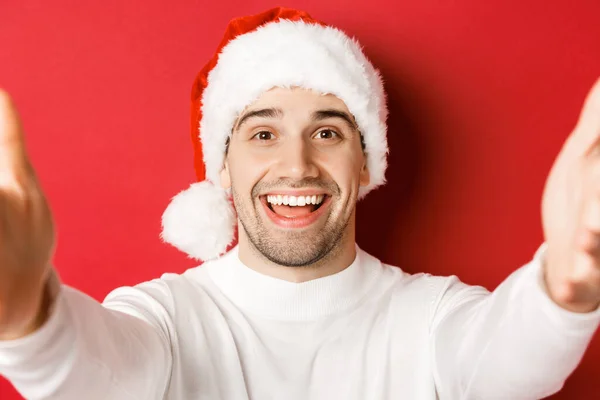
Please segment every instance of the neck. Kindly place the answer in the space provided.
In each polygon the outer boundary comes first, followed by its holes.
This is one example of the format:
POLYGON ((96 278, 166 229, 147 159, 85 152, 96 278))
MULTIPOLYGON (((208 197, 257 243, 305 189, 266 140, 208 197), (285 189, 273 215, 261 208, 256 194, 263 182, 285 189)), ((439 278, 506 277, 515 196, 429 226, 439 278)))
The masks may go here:
POLYGON ((259 252, 249 239, 242 227, 239 232, 239 258, 242 263, 248 267, 262 274, 286 281, 298 283, 305 282, 316 279, 335 274, 342 271, 352 264, 356 257, 356 253, 354 223, 353 218, 347 226, 341 239, 328 254, 315 263, 309 265, 298 267, 283 266, 272 262, 259 252))

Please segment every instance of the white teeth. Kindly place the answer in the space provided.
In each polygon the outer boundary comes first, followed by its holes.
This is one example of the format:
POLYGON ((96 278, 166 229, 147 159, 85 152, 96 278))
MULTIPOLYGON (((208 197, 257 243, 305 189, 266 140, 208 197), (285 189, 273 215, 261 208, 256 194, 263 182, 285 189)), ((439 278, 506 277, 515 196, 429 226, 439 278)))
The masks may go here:
POLYGON ((276 195, 267 195, 267 201, 272 204, 277 205, 302 206, 313 204, 317 205, 321 203, 324 199, 324 195, 300 196, 276 195))

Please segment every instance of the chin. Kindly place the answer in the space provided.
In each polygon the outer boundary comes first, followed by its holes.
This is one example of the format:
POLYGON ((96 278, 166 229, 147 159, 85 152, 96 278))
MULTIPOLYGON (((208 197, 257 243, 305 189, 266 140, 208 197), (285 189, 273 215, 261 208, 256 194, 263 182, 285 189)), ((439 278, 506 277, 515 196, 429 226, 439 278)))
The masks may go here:
POLYGON ((274 263, 282 266, 299 267, 310 266, 325 258, 340 245, 348 224, 335 226, 323 223, 319 223, 303 229, 282 229, 278 227, 264 225, 251 235, 246 234, 257 251, 261 253, 265 258, 274 263))

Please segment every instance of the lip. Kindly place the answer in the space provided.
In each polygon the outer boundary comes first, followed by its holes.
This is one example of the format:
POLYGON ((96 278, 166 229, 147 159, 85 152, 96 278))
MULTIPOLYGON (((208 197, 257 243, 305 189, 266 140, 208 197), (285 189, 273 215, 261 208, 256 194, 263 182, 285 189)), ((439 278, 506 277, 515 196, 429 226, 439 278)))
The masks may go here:
MULTIPOLYGON (((293 229, 306 228, 318 220, 330 206, 332 197, 327 195, 319 208, 313 212, 305 216, 290 218, 284 217, 277 214, 268 207, 266 195, 260 197, 261 204, 262 204, 266 214, 274 224, 282 228, 293 229)), ((299 196, 303 195, 307 196, 310 194, 296 194, 299 196)), ((318 193, 313 191, 310 195, 318 193)), ((277 192, 277 194, 284 194, 280 192, 277 192)), ((318 194, 323 194, 323 192, 319 192, 318 194)), ((296 193, 301 193, 297 191, 296 193)))

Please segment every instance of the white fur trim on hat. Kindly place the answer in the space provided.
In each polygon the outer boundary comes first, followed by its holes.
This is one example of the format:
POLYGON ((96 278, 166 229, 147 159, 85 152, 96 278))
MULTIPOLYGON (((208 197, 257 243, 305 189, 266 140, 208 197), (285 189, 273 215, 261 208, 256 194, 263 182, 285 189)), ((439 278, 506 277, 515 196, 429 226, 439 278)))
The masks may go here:
POLYGON ((193 258, 204 261, 215 258, 224 253, 233 240, 236 223, 235 212, 228 198, 226 191, 207 181, 192 184, 188 189, 179 193, 173 198, 162 216, 162 229, 161 238, 193 258))
POLYGON ((226 45, 219 56, 217 64, 208 75, 208 84, 202 95, 202 119, 200 123, 200 132, 207 178, 217 183, 224 160, 226 139, 240 113, 264 92, 274 87, 301 87, 336 96, 343 101, 354 116, 364 139, 371 184, 360 188, 359 198, 385 182, 386 158, 388 150, 386 135, 387 109, 382 81, 378 72, 366 58, 357 42, 335 28, 301 22, 283 20, 268 24, 253 31, 239 36, 226 45))

